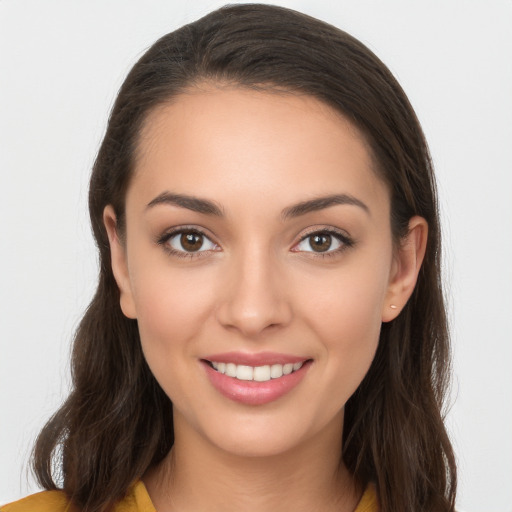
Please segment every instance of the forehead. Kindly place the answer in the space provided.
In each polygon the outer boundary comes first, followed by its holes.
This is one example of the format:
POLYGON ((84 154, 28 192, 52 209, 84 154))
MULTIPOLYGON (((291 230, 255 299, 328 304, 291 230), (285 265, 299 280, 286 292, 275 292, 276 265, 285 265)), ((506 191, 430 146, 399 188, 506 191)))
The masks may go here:
POLYGON ((301 199, 336 192, 363 196, 368 201, 389 202, 387 188, 375 172, 372 155, 364 138, 358 129, 337 111, 312 96, 292 93, 257 91, 241 88, 212 86, 193 89, 174 98, 168 103, 158 107, 148 115, 139 140, 134 179, 130 187, 150 199, 166 190, 218 198, 219 202, 234 195, 238 198, 259 198, 266 201, 294 202, 302 195, 301 199))

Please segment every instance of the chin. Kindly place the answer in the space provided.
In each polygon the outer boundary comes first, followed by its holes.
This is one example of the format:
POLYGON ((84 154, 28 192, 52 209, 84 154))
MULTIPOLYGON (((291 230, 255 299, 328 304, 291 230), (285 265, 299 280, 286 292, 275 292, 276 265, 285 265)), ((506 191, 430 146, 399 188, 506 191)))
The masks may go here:
POLYGON ((232 437, 216 440, 217 447, 228 454, 238 457, 253 458, 267 458, 276 456, 280 456, 291 451, 302 444, 302 440, 294 439, 289 436, 278 436, 265 434, 243 437, 245 436, 238 434, 236 438, 232 437))
POLYGON ((211 424, 203 430, 202 437, 210 444, 215 446, 220 450, 232 456, 254 458, 268 458, 310 449, 319 443, 326 442, 331 445, 341 438, 343 419, 343 411, 329 418, 316 414, 308 418, 307 415, 302 414, 294 417, 288 410, 288 414, 251 414, 232 417, 227 421, 221 421, 216 424, 211 424))

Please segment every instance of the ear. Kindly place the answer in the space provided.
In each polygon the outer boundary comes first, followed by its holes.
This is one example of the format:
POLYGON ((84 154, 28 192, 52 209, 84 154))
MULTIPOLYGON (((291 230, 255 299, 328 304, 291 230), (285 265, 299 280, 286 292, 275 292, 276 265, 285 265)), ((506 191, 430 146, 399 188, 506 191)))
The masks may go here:
POLYGON ((103 215, 103 220, 109 240, 111 256, 111 263, 113 274, 120 292, 120 306, 122 311, 125 316, 132 319, 136 319, 136 312, 128 269, 125 247, 119 238, 117 230, 117 219, 112 205, 107 205, 104 210, 103 215))
POLYGON ((394 258, 385 302, 383 303, 382 318, 382 322, 389 322, 397 317, 409 299, 413 292, 424 257, 426 248, 428 233, 428 225, 425 219, 416 215, 409 220, 409 231, 404 240, 402 240, 394 258))

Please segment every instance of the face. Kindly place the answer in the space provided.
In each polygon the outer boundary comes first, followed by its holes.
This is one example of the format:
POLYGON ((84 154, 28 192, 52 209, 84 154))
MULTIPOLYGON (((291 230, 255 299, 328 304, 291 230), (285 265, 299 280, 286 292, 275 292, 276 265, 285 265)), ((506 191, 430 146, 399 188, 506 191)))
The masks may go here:
POLYGON ((114 216, 110 207, 105 210, 105 221, 111 241, 115 276, 121 291, 121 305, 125 315, 138 320, 143 351, 152 372, 173 403, 176 432, 193 432, 222 450, 249 455, 273 455, 311 441, 331 431, 341 432, 344 407, 368 370, 376 350, 382 321, 390 320, 399 310, 389 309, 392 302, 400 303, 401 265, 394 255, 390 225, 390 202, 387 188, 374 172, 369 152, 360 133, 341 116, 313 97, 213 87, 184 94, 150 114, 141 137, 136 170, 126 196, 126 238, 123 246, 116 237, 114 216))

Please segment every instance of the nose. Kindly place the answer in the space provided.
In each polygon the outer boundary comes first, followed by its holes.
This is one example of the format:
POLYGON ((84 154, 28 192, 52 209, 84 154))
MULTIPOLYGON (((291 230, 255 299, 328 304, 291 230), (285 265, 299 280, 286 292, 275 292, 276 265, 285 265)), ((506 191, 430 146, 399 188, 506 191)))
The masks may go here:
POLYGON ((261 250, 256 249, 252 251, 247 251, 238 258, 229 262, 229 271, 220 294, 222 298, 217 309, 217 321, 226 328, 239 331, 245 338, 255 338, 270 329, 286 326, 292 318, 292 308, 287 296, 287 292, 282 271, 272 256, 261 250))

